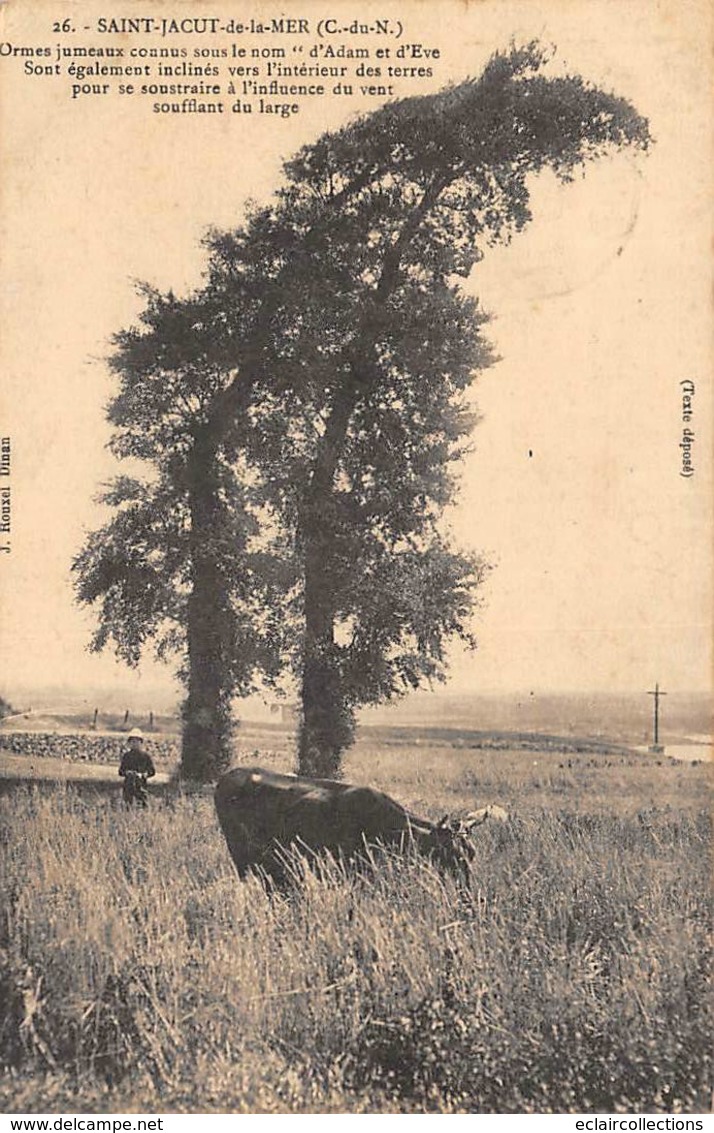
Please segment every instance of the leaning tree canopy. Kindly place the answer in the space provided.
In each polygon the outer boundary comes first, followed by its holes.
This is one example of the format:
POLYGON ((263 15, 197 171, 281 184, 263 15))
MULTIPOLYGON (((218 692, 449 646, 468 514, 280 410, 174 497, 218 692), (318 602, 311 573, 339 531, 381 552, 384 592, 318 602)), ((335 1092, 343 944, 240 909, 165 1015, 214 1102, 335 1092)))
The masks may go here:
POLYGON ((369 236, 359 253, 373 263, 404 239, 403 220, 409 220, 409 244, 399 249, 402 263, 462 275, 468 274, 485 241, 500 240, 521 229, 530 218, 526 177, 549 166, 560 179, 570 179, 577 166, 623 146, 647 147, 650 141, 647 123, 626 100, 599 89, 578 76, 548 76, 542 72, 548 60, 545 51, 535 43, 494 55, 480 76, 431 95, 396 100, 303 148, 285 167, 286 181, 275 216, 291 211, 296 239, 315 245, 345 227, 353 229, 353 236, 369 236))
MULTIPOLYGON (((534 43, 494 55, 480 75, 434 94, 392 101, 305 146, 284 165, 285 183, 268 205, 254 209, 244 226, 229 232, 213 232, 207 242, 211 252, 208 286, 233 299, 241 333, 232 337, 237 372, 215 411, 228 426, 232 407, 249 381, 257 381, 276 398, 276 408, 314 410, 329 389, 353 377, 355 355, 371 354, 371 389, 384 358, 410 345, 401 332, 403 310, 421 304, 424 319, 435 287, 454 308, 448 318, 461 319, 464 297, 452 281, 468 276, 488 245, 508 240, 531 220, 529 178, 547 167, 565 181, 584 163, 624 147, 647 148, 650 142, 648 125, 627 100, 597 88, 579 76, 548 76, 546 50, 534 43)), ((464 357, 471 376, 491 360, 483 341, 472 342, 464 357)))

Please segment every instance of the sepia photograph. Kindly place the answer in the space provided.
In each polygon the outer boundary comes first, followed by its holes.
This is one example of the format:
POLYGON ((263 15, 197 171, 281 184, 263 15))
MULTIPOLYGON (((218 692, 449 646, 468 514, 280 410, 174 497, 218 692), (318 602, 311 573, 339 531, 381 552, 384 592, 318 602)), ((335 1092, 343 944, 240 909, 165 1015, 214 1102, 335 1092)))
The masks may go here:
POLYGON ((161 1129, 160 1115, 579 1115, 614 1131, 600 1115, 653 1116, 646 1129, 702 1130, 712 1102, 712 208, 712 10, 667 0, 363 0, 125 0, 0 0, 0 1097, 5 1115, 145 1115, 124 1128, 161 1129))

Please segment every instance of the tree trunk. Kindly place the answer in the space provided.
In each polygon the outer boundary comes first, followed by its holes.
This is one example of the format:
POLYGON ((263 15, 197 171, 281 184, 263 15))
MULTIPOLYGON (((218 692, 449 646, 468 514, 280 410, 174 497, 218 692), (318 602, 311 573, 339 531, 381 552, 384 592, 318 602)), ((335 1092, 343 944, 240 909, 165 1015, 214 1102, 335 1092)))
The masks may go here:
POLYGON ((229 766, 231 759, 231 733, 232 659, 230 653, 232 619, 226 582, 221 569, 219 550, 222 536, 222 514, 216 465, 216 444, 204 436, 196 441, 187 466, 191 523, 191 591, 188 599, 187 652, 187 696, 183 706, 183 731, 181 765, 181 777, 204 782, 213 780, 229 766))
POLYGON ((183 724, 181 767, 181 777, 204 782, 215 780, 231 763, 231 690, 226 686, 224 656, 221 646, 221 630, 214 619, 217 608, 214 598, 216 588, 205 572, 199 582, 195 584, 188 603, 188 656, 187 695, 182 708, 183 724))
POLYGON ((335 659, 334 620, 328 574, 329 534, 313 529, 304 539, 305 569, 304 587, 305 617, 301 692, 302 712, 298 751, 298 774, 314 777, 337 778, 340 773, 341 754, 352 741, 354 729, 354 713, 345 700, 340 671, 335 659))
POLYGON ((301 690, 302 715, 298 749, 298 773, 309 776, 335 778, 340 774, 341 753, 352 743, 354 731, 354 712, 345 698, 341 674, 336 655, 334 633, 335 613, 331 582, 331 567, 339 525, 334 496, 334 480, 351 415, 359 393, 359 383, 355 380, 351 386, 343 387, 338 393, 317 453, 309 485, 299 519, 299 542, 302 548, 304 567, 304 631, 301 690))

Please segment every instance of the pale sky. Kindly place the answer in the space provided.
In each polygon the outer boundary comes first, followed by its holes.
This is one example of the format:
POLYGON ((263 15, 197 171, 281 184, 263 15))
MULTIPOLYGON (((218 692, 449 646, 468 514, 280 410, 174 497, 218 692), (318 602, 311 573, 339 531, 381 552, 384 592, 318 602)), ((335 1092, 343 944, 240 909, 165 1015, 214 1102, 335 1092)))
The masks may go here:
MULTIPOLYGON (((465 690, 649 689, 655 679, 674 690, 710 688, 711 675, 711 143, 709 5, 581 0, 426 4, 409 3, 359 7, 359 16, 402 18, 408 39, 440 47, 438 73, 397 93, 426 93, 479 72, 492 50, 535 37, 558 46, 554 69, 562 65, 630 99, 649 120, 656 144, 647 157, 622 155, 589 168, 582 182, 559 187, 547 176, 533 188, 533 223, 510 247, 491 251, 468 283, 494 317, 488 332, 501 361, 479 378, 474 396, 484 417, 474 436, 476 451, 463 466, 463 491, 451 522, 461 544, 486 553, 494 564, 476 626, 481 646, 476 656, 454 654, 454 689, 465 690), (681 387, 682 380, 694 381, 694 477, 681 478, 681 387)), ((198 281, 202 264, 201 237, 207 226, 240 223, 245 199, 265 199, 278 179, 281 158, 381 100, 347 97, 318 100, 289 122, 258 117, 156 117, 140 99, 70 100, 54 77, 21 75, 21 62, 0 57, 1 260, 2 435, 12 436, 12 552, 0 555, 0 610, 5 684, 109 685, 128 681, 125 667, 85 652, 93 619, 73 606, 69 565, 85 534, 103 518, 91 498, 115 468, 104 450, 110 432, 102 414, 113 384, 101 362, 111 333, 133 322, 139 308, 131 280, 145 280, 179 292, 198 281)), ((105 8, 11 0, 0 9, 0 42, 55 44, 50 22, 81 10, 88 23, 105 8)), ((354 14, 351 4, 300 4, 300 15, 354 14)), ((125 14, 170 14, 176 9, 151 1, 121 6, 125 14)), ((139 675, 142 683, 170 682, 169 673, 147 661, 139 675)), ((235 8, 218 1, 209 14, 235 15, 235 8)), ((261 9, 242 5, 244 19, 261 9)))

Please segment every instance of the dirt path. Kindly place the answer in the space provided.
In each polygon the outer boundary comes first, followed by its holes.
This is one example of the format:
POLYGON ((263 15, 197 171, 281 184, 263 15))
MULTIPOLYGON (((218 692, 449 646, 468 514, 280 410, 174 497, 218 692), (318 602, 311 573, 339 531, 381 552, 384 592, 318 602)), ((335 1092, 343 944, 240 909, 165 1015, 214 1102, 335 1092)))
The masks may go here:
MULTIPOLYGON (((34 757, 26 755, 15 755, 0 750, 0 778, 11 779, 20 779, 26 782, 34 780, 45 781, 91 781, 118 784, 118 764, 104 764, 57 759, 50 757, 34 757)), ((159 771, 151 783, 158 785, 168 784, 170 777, 167 771, 159 771)))

